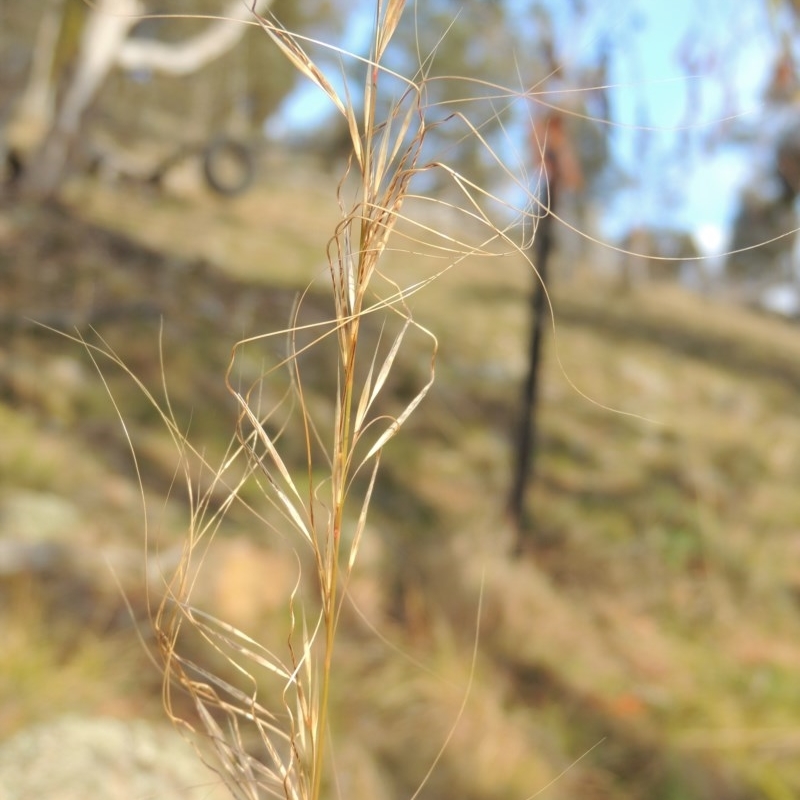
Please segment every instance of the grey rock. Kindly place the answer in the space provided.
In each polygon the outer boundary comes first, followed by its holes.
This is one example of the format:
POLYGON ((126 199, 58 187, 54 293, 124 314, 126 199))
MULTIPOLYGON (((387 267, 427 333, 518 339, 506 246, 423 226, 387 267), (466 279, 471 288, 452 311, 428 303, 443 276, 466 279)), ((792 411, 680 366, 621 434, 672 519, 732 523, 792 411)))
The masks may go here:
POLYGON ((72 716, 27 728, 0 745, 0 800, 160 800, 223 800, 231 797, 217 775, 204 764, 191 746, 174 729, 141 720, 122 720, 111 718, 85 718, 72 716))

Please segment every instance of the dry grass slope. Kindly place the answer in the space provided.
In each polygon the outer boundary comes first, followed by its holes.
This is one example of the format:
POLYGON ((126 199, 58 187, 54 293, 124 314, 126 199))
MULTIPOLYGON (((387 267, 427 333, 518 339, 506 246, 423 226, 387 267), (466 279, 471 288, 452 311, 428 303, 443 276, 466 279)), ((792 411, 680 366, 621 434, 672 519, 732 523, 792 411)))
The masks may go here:
MULTIPOLYGON (((388 447, 352 595, 361 612, 346 611, 340 632, 339 675, 331 696, 337 775, 347 796, 393 797, 410 795, 434 758, 459 711, 470 674, 481 587, 483 592, 478 655, 472 687, 453 739, 421 797, 457 794, 477 800, 530 796, 557 778, 542 797, 781 798, 800 792, 797 752, 800 573, 796 570, 800 423, 796 419, 800 342, 793 327, 664 289, 623 302, 585 273, 555 288, 556 336, 549 344, 539 481, 529 500, 538 550, 520 563, 509 562, 500 511, 508 470, 508 420, 517 396, 529 275, 521 262, 473 259, 419 295, 413 313, 441 339, 437 384, 402 437, 388 447), (574 391, 561 369, 588 398, 632 416, 602 409, 574 391), (401 652, 375 636, 365 619, 401 652)), ((3 535, 13 537, 12 512, 25 492, 67 499, 77 511, 49 535, 79 552, 109 551, 118 564, 136 564, 141 513, 122 434, 81 350, 23 322, 25 316, 79 325, 92 322, 149 386, 159 386, 157 311, 164 319, 164 360, 172 402, 184 425, 216 456, 224 451, 234 412, 221 380, 232 342, 262 325, 285 326, 295 294, 320 268, 315 256, 287 271, 279 254, 295 202, 282 199, 286 181, 274 182, 224 208, 205 200, 160 206, 131 192, 113 198, 127 213, 108 218, 109 196, 62 209, 2 208, 3 323, 9 333, 2 365, 3 413, 3 535), (224 250, 202 264, 191 257, 208 226, 191 236, 195 218, 222 217, 219 236, 235 239, 258 217, 261 251, 224 250), (170 242, 157 240, 158 228, 188 231, 170 242)), ((14 647, 5 649, 0 668, 5 676, 58 668, 59 684, 48 683, 46 711, 40 689, 20 681, 0 702, 5 735, 52 711, 91 709, 126 714, 158 689, 155 674, 122 668, 138 649, 118 598, 101 564, 84 557, 67 592, 88 584, 111 607, 75 645, 54 652, 30 620, 11 620, 14 647)), ((187 510, 178 492, 165 504, 176 461, 162 425, 119 374, 109 374, 137 445, 152 514, 164 549, 181 541, 187 510)), ((401 396, 424 375, 427 361, 411 348, 397 360, 395 389, 401 396)), ((70 601, 43 597, 33 612, 71 637, 70 601)), ((233 511, 220 532, 221 541, 255 533, 246 517, 233 511)), ((267 607, 256 621, 268 641, 285 636, 285 623, 267 607)), ((243 383, 276 354, 268 348, 249 354, 241 366, 243 383)), ((141 610, 136 567, 120 568, 132 601, 141 610)), ((325 411, 330 386, 310 384, 306 401, 325 411)), ((325 300, 310 296, 305 313, 326 315, 325 300)), ((403 268, 423 277, 432 267, 421 258, 403 268)), ((38 591, 3 578, 3 592, 38 591)), ((280 396, 280 384, 265 383, 264 392, 280 396)), ((306 207, 321 201, 311 188, 306 207)))

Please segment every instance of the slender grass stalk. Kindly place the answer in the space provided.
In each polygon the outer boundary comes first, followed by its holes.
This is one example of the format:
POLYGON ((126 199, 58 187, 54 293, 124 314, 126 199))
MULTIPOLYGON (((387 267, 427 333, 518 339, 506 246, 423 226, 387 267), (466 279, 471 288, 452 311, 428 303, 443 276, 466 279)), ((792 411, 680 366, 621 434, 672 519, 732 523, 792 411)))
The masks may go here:
MULTIPOLYGON (((419 165, 427 130, 422 98, 424 81, 405 80, 383 69, 382 60, 404 10, 404 0, 376 0, 373 43, 365 67, 363 120, 359 121, 350 98, 341 98, 302 46, 302 40, 284 29, 270 16, 257 17, 263 29, 297 69, 324 92, 346 120, 353 148, 350 168, 359 171, 357 198, 348 205, 344 180, 338 193, 342 217, 327 247, 334 314, 330 322, 310 331, 299 324, 299 308, 291 328, 240 342, 235 348, 227 385, 240 406, 237 446, 249 458, 247 475, 260 476, 273 508, 311 552, 319 612, 314 624, 307 623, 304 589, 299 586, 290 604, 291 628, 287 663, 257 647, 250 638, 222 622, 192 612, 182 575, 156 618, 168 673, 190 693, 221 760, 223 773, 238 797, 257 797, 260 790, 292 800, 318 800, 324 794, 330 705, 335 666, 334 656, 343 592, 355 564, 383 448, 423 400, 433 381, 437 339, 412 318, 405 301, 425 284, 404 288, 385 275, 379 266, 400 220, 410 223, 401 213, 413 178, 423 170, 444 165, 419 165), (283 364, 291 373, 296 412, 305 443, 307 491, 302 493, 280 451, 279 436, 271 434, 258 406, 256 386, 242 394, 230 379, 239 348, 268 338, 285 336, 290 348, 283 364), (415 328, 431 342, 431 370, 427 379, 403 409, 391 417, 374 412, 408 331, 415 328), (302 356, 328 339, 335 342, 337 356, 335 401, 329 435, 305 402, 302 356), (181 625, 193 626, 248 690, 236 687, 230 680, 180 656, 181 625), (361 339, 365 317, 376 314, 400 320, 400 330, 386 348, 368 350, 361 339), (267 710, 259 700, 260 685, 253 672, 253 663, 282 681, 283 712, 279 715, 267 710), (406 87, 385 118, 378 120, 380 86, 385 76, 406 87), (257 728, 264 748, 261 761, 247 753, 239 731, 244 724, 257 728), (357 476, 367 471, 369 485, 358 503, 351 497, 357 476), (328 478, 316 479, 320 449, 324 454, 328 478), (314 337, 308 345, 297 345, 300 330, 314 337), (211 711, 225 717, 229 732, 223 732, 211 711), (301 610, 302 625, 295 618, 296 606, 301 610)), ((508 237, 491 224, 487 241, 475 248, 443 235, 448 268, 470 253, 489 253, 487 243, 508 237)), ((444 168, 467 197, 473 218, 485 225, 489 223, 477 197, 481 190, 444 168)))
MULTIPOLYGON (((343 603, 365 529, 383 450, 425 398, 433 382, 438 342, 410 313, 409 298, 468 257, 495 257, 499 246, 529 261, 530 243, 515 240, 519 219, 532 211, 526 204, 505 225, 494 222, 486 207, 507 204, 442 161, 423 163, 425 138, 437 123, 454 122, 463 126, 463 136, 482 148, 496 169, 536 205, 537 189, 530 193, 530 176, 514 174, 488 143, 479 125, 456 112, 432 123, 424 99, 428 56, 412 80, 387 70, 383 60, 405 8, 405 0, 375 0, 374 36, 368 57, 358 59, 365 71, 362 105, 339 93, 303 47, 314 43, 284 29, 274 17, 253 15, 256 22, 301 74, 323 91, 346 121, 353 148, 348 173, 356 172, 355 199, 347 200, 351 186, 343 179, 338 195, 342 215, 326 247, 333 314, 324 322, 303 324, 301 297, 285 330, 269 332, 236 343, 225 382, 239 409, 236 432, 220 463, 214 464, 189 443, 175 416, 164 384, 164 400, 159 402, 106 344, 92 345, 80 340, 94 358, 100 354, 128 373, 158 411, 179 453, 190 521, 181 561, 153 604, 152 623, 164 672, 163 703, 172 720, 193 732, 199 727, 216 750, 215 767, 234 797, 249 800, 272 796, 293 800, 321 800, 331 764, 329 731, 336 680, 336 646, 343 603), (264 533, 281 535, 295 544, 298 568, 293 591, 287 599, 288 633, 284 649, 270 649, 257 637, 192 604, 195 586, 223 517, 234 504, 246 505, 264 533), (459 210, 478 234, 469 241, 403 214, 406 201, 448 204, 412 193, 413 178, 430 169, 440 170, 461 194, 459 210), (410 330, 428 338, 431 369, 402 408, 389 412, 377 402, 388 392, 390 376, 410 330), (442 269, 410 286, 384 273, 383 260, 394 238, 411 247, 424 246, 444 260, 442 269), (318 346, 334 348, 331 409, 315 410, 306 389, 305 356, 318 346), (286 356, 248 389, 235 384, 236 366, 244 349, 268 341, 285 340, 286 356), (263 410, 260 388, 265 378, 276 371, 289 380, 288 402, 263 410), (247 504, 241 492, 254 482, 262 489, 266 509, 247 504), (383 87, 389 81, 403 89, 387 112, 381 112, 383 87), (374 346, 365 334, 376 317, 382 330, 398 329, 374 346), (297 436, 306 464, 289 457, 284 438, 297 436), (194 713, 188 715, 176 698, 176 687, 192 698, 194 713)), ((513 103, 527 94, 477 81, 486 91, 482 100, 513 103)), ((419 795, 454 736, 451 728, 411 800, 419 795)), ((479 652, 476 632, 470 682, 479 652)), ((122 413, 118 412, 131 449, 135 453, 122 413)), ((561 223, 552 208, 539 208, 561 223)))
MULTIPOLYGON (((193 732, 199 723, 217 753, 216 769, 236 799, 255 800, 266 795, 293 800, 320 800, 325 791, 330 748, 326 746, 335 669, 335 645, 345 591, 359 553, 383 449, 423 401, 433 382, 438 340, 412 317, 407 302, 412 295, 469 256, 495 256, 497 242, 522 255, 526 247, 513 241, 513 221, 505 227, 494 224, 483 207, 501 201, 440 161, 422 164, 423 143, 432 127, 424 104, 425 66, 412 81, 387 70, 382 62, 404 11, 405 0, 376 0, 373 40, 369 57, 358 59, 364 68, 363 118, 359 120, 349 96, 342 97, 304 49, 304 39, 284 29, 273 16, 253 14, 263 31, 301 73, 323 91, 346 121, 352 143, 351 171, 357 172, 356 199, 346 199, 353 186, 344 178, 337 193, 342 216, 328 243, 327 252, 333 311, 329 322, 302 324, 300 299, 287 328, 244 339, 235 345, 225 382, 239 409, 236 435, 220 465, 212 465, 185 440, 167 399, 163 409, 138 381, 168 427, 180 455, 191 520, 180 566, 163 584, 163 597, 151 616, 164 669, 164 705, 172 719, 193 732), (241 489, 254 481, 262 489, 268 510, 251 509, 266 532, 275 532, 297 543, 298 576, 288 604, 289 631, 284 655, 272 651, 254 637, 192 604, 192 593, 216 531, 229 507, 242 501, 241 489), (471 244, 403 214, 406 200, 445 203, 411 193, 414 177, 431 168, 441 171, 463 195, 462 213, 485 237, 471 244), (430 343, 430 370, 406 405, 389 414, 379 403, 409 331, 420 333, 430 343), (385 274, 381 264, 393 237, 427 247, 445 260, 445 267, 429 277, 407 287, 385 274), (315 347, 335 347, 333 407, 329 417, 312 410, 305 391, 304 357, 315 347), (248 389, 235 384, 236 366, 243 349, 268 341, 285 340, 287 355, 248 389), (281 421, 282 403, 264 412, 261 406, 261 381, 276 370, 289 375, 291 407, 281 421), (283 436, 304 443, 306 488, 300 485, 295 464, 283 453, 283 436), (380 317, 383 330, 398 329, 374 346, 365 343, 366 318, 380 317), (195 721, 187 721, 173 695, 179 686, 193 701, 195 721), (402 90, 386 113, 379 101, 384 83, 402 90), (199 464, 208 479, 199 490, 194 470, 199 464), (213 502, 221 489, 226 500, 213 502), (303 573, 310 562, 311 579, 303 573)), ((509 177, 517 180, 485 141, 478 127, 456 113, 451 114, 509 177)), ((97 348, 126 371, 116 354, 97 348)))
MULTIPOLYGON (((189 605, 188 569, 179 570, 155 619, 167 673, 194 698, 196 709, 217 749, 229 785, 241 797, 257 797, 259 789, 295 800, 319 800, 324 789, 328 719, 342 588, 355 562, 381 451, 425 395, 433 379, 433 373, 405 409, 386 423, 370 412, 385 384, 409 324, 415 325, 404 305, 404 294, 397 286, 393 297, 382 299, 371 286, 416 168, 424 133, 419 117, 398 104, 386 122, 376 123, 380 61, 402 14, 404 0, 376 2, 375 37, 366 72, 363 123, 357 121, 352 103, 343 101, 295 38, 271 17, 257 17, 265 32, 304 75, 325 91, 347 120, 352 139, 354 167, 360 172, 360 197, 348 208, 339 193, 343 216, 327 248, 335 315, 310 346, 333 336, 338 354, 337 387, 329 446, 305 402, 296 327, 239 343, 234 350, 231 371, 240 347, 271 336, 286 336, 291 348, 285 363, 292 370, 296 404, 306 444, 307 495, 303 497, 277 444, 259 411, 255 387, 244 394, 227 382, 240 407, 238 447, 248 458, 247 476, 261 474, 273 506, 309 547, 315 567, 320 616, 315 624, 297 627, 293 599, 291 605, 292 628, 287 664, 257 648, 246 635, 206 615, 199 616, 189 605), (396 313, 406 322, 382 361, 374 351, 362 366, 361 327, 365 313, 396 313), (183 625, 190 625, 250 688, 248 692, 179 654, 183 625), (253 661, 283 681, 283 725, 258 702, 259 685, 251 670, 253 661), (266 765, 247 755, 239 729, 244 722, 255 726, 262 736, 266 765), (371 468, 369 487, 356 517, 349 512, 351 491, 357 474, 371 468), (330 471, 328 481, 315 482, 315 460, 322 445, 330 471), (228 724, 227 735, 210 712, 222 713, 228 724), (342 553, 343 542, 349 542, 349 553, 342 553)), ((196 507, 186 562, 202 534, 202 501, 196 507)), ((410 107, 419 104, 419 89, 411 84, 403 100, 410 107)))

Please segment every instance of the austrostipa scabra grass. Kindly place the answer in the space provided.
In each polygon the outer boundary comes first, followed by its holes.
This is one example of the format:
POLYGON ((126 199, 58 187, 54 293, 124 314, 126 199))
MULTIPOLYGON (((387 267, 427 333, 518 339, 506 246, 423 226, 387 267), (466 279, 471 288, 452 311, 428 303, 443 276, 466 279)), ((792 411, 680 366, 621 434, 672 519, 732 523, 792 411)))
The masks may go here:
MULTIPOLYGON (((332 705, 344 690, 335 679, 334 647, 357 560, 369 533, 370 505, 381 484, 379 468, 384 448, 418 408, 431 387, 438 340, 412 313, 420 290, 469 256, 491 256, 494 242, 514 250, 512 222, 494 225, 486 206, 497 201, 475 181, 426 149, 430 133, 453 125, 456 140, 472 140, 500 165, 477 122, 427 97, 429 58, 407 79, 384 63, 404 9, 402 2, 376 3, 370 53, 352 60, 363 79, 358 89, 336 90, 310 53, 322 45, 289 32, 267 15, 254 18, 277 48, 328 97, 344 120, 352 142, 352 156, 337 196, 340 215, 330 234, 325 273, 273 329, 236 343, 226 383, 238 410, 237 432, 229 448, 215 463, 200 446, 192 447, 187 426, 178 425, 165 387, 161 413, 181 458, 180 488, 192 513, 179 567, 161 583, 152 619, 165 672, 164 701, 172 719, 202 731, 216 750, 219 774, 237 797, 279 796, 314 800, 328 793, 338 777, 329 740, 332 705), (246 507, 253 511, 257 535, 277 539, 294 554, 287 567, 292 576, 281 619, 273 631, 236 625, 198 595, 205 567, 214 560, 213 541, 227 514, 246 507), (450 185, 451 198, 447 203, 414 187, 436 172, 450 185), (458 234, 438 224, 436 214, 460 212, 466 224, 458 234), (308 313, 314 294, 321 283, 327 288, 326 314, 308 313), (422 274, 413 262, 423 250, 436 268, 422 274), (401 365, 410 349, 418 366, 411 371, 401 365), (318 387, 328 386, 327 402, 320 402, 318 387), (267 364, 254 377, 253 362, 267 364)), ((427 763, 417 774, 429 777, 433 771, 427 763)), ((343 60, 351 57, 330 47, 343 60)))
MULTIPOLYGON (((344 119, 352 142, 352 155, 338 192, 339 220, 328 243, 326 280, 331 298, 330 318, 309 320, 303 314, 305 295, 301 295, 287 328, 250 337, 235 345, 227 385, 239 408, 237 453, 247 458, 246 476, 259 485, 271 507, 269 524, 297 550, 297 580, 289 601, 284 655, 254 637, 191 605, 190 582, 174 582, 155 620, 168 677, 187 690, 220 760, 220 771, 239 797, 273 794, 293 800, 316 800, 331 791, 334 778, 327 744, 332 696, 343 690, 335 687, 335 645, 345 597, 365 533, 383 450, 422 402, 433 383, 437 338, 414 318, 409 303, 414 294, 468 256, 494 256, 497 243, 515 252, 521 249, 513 239, 513 222, 495 225, 486 206, 499 201, 476 183, 425 151, 427 135, 437 127, 452 123, 502 165, 474 122, 447 107, 426 106, 426 63, 409 79, 385 67, 383 62, 404 10, 404 2, 375 3, 372 43, 368 57, 354 59, 364 77, 358 102, 346 91, 338 90, 308 52, 319 44, 290 33, 268 14, 257 17, 263 31, 301 73, 321 90, 344 119), (422 279, 394 274, 385 266, 388 254, 426 250, 442 265, 422 279), (427 368, 417 376, 415 386, 398 393, 391 383, 400 353, 410 342, 426 354, 427 368), (266 347, 283 356, 249 387, 237 384, 237 365, 247 352, 266 347), (415 180, 439 171, 454 189, 460 201, 447 203, 414 192, 415 180), (434 220, 437 207, 464 215, 472 241, 439 229, 434 220), (267 404, 263 389, 266 380, 283 373, 290 389, 281 404, 267 404), (332 402, 323 409, 311 402, 308 387, 324 371, 332 402), (216 668, 182 653, 183 634, 200 639, 216 668), (419 216, 405 210, 415 203, 419 216)), ((191 546, 187 551, 186 574, 194 574, 191 546)))
MULTIPOLYGON (((403 12, 403 1, 376 4, 370 56, 356 60, 365 76, 359 103, 333 85, 306 50, 310 43, 287 31, 270 15, 257 16, 266 34, 301 73, 324 93, 345 120, 352 142, 352 157, 337 197, 341 216, 327 247, 327 275, 332 311, 329 319, 307 321, 301 294, 288 328, 245 339, 235 346, 227 383, 239 407, 238 452, 247 458, 247 477, 258 483, 271 506, 270 522, 297 551, 297 582, 288 602, 286 650, 282 657, 245 632, 191 606, 189 581, 174 582, 155 620, 168 677, 187 690, 219 758, 221 773, 238 796, 251 798, 272 794, 294 800, 315 800, 332 790, 327 740, 334 679, 334 647, 343 604, 365 531, 382 452, 426 396, 433 380, 437 338, 413 318, 407 300, 436 275, 412 282, 392 275, 382 266, 396 236, 413 252, 436 227, 405 215, 406 202, 423 200, 412 193, 412 184, 420 175, 435 169, 443 172, 469 201, 464 213, 486 235, 469 245, 444 232, 432 249, 447 269, 468 253, 488 254, 487 242, 501 237, 482 209, 478 189, 442 163, 422 163, 426 136, 432 124, 426 116, 423 69, 412 79, 403 78, 382 64, 403 12), (427 341, 428 367, 413 390, 406 388, 402 400, 391 396, 392 376, 399 354, 411 339, 416 348, 427 341), (248 389, 237 384, 237 364, 244 353, 270 344, 284 356, 248 389), (282 404, 266 406, 263 393, 264 380, 277 372, 286 376, 290 390, 282 404), (311 404, 307 387, 322 371, 333 390, 331 405, 322 409, 311 404), (200 640, 217 667, 183 654, 182 637, 187 631, 200 640)), ((194 574, 191 546, 187 551, 186 574, 194 574)))
MULTIPOLYGON (((173 716, 211 734, 221 752, 220 770, 237 793, 311 794, 315 752, 309 729, 324 733, 320 794, 352 798, 412 797, 419 781, 430 775, 418 797, 521 798, 544 786, 553 798, 611 791, 606 747, 573 770, 587 777, 579 787, 559 770, 602 735, 598 723, 617 711, 628 716, 610 734, 650 722, 649 695, 626 693, 651 660, 634 651, 627 633, 638 630, 663 667, 671 658, 651 609, 659 604, 677 618, 676 596, 659 595, 658 580, 679 578, 694 609, 693 578, 679 575, 681 563, 713 575, 714 536, 691 515, 676 515, 631 551, 627 542, 652 520, 645 480, 665 478, 669 510, 679 504, 692 459, 668 460, 674 438, 654 435, 636 453, 637 423, 592 409, 575 413, 575 396, 546 377, 544 482, 525 498, 546 537, 515 565, 490 556, 505 532, 487 509, 504 496, 508 410, 516 396, 526 275, 516 259, 485 261, 478 248, 492 233, 476 175, 447 154, 450 144, 497 140, 478 118, 453 116, 427 71, 434 40, 403 65, 393 39, 378 70, 373 152, 380 161, 386 119, 397 133, 410 109, 411 122, 397 156, 413 145, 419 117, 425 120, 422 149, 407 162, 415 172, 357 313, 362 221, 376 218, 364 206, 362 164, 368 162, 363 83, 373 66, 367 46, 360 61, 340 53, 349 87, 335 89, 358 134, 336 217, 335 186, 304 162, 297 171, 276 172, 243 203, 193 198, 178 217, 172 204, 150 201, 160 219, 135 216, 138 235, 163 250, 214 254, 212 270, 158 270, 158 286, 177 286, 181 311, 199 307, 205 316, 186 336, 176 329, 176 305, 164 305, 165 362, 180 460, 186 463, 186 489, 176 483, 159 540, 180 542, 187 505, 193 510, 183 568, 174 575, 165 559, 158 563, 166 578, 153 589, 156 628, 170 674, 166 700, 173 716), (487 587, 476 679, 462 713, 468 646, 481 567, 487 587), (346 420, 344 383, 350 363, 355 380, 350 411, 349 465, 333 483, 336 436, 346 420), (379 441, 430 380, 430 360, 436 349, 424 327, 439 337, 435 385, 383 450, 379 441), (320 723, 327 614, 338 607, 325 719, 320 723), (206 586, 222 575, 237 582, 239 607, 257 609, 249 617, 231 612, 230 595, 208 596, 206 586), (647 567, 649 606, 624 586, 626 564, 647 567), (352 765, 357 761, 385 780, 385 792, 354 785, 352 765), (222 432, 205 424, 201 403, 217 389, 222 432), (463 230, 448 228, 443 198, 462 209, 463 230), (247 562, 233 568, 220 557, 243 540, 247 562), (268 613, 258 606, 271 583, 281 603, 268 613), (475 254, 434 284, 428 281, 472 248, 475 254), (262 242, 257 258, 242 257, 241 243, 249 238, 262 242), (259 562, 264 553, 284 555, 279 574, 259 562), (218 447, 233 431, 237 413, 239 432, 227 457, 218 447), (196 352, 202 360, 187 382, 181 369, 196 352), (249 273, 234 294, 222 275, 249 273), (330 583, 331 551, 338 547, 338 582, 330 583), (234 359, 225 393, 226 356, 238 338, 234 359), (343 488, 346 496, 338 527, 334 513, 343 488), (327 216, 315 203, 323 193, 331 202, 327 216), (339 605, 322 604, 331 584, 339 605), (307 245, 301 264, 286 255, 307 245), (389 70, 408 73, 416 91, 389 70), (330 265, 322 264, 330 235, 330 265), (350 609, 363 611, 362 628, 350 609), (364 632, 370 623, 383 640, 364 632)), ((669 394, 651 373, 664 370, 669 386, 706 386, 697 370, 676 374, 657 357, 659 348, 625 347, 623 365, 606 348, 612 310, 600 291, 583 306, 569 306, 593 290, 556 272, 554 301, 575 317, 560 321, 568 371, 608 403, 643 410, 641 396, 653 388, 652 412, 665 412, 669 394)), ((150 495, 150 532, 155 533, 153 493, 169 484, 169 444, 157 425, 155 447, 117 391, 150 495)), ((149 386, 159 385, 146 360, 155 352, 146 330, 133 357, 109 325, 103 334, 149 386)), ((341 88, 317 42, 290 37, 341 88)), ((125 191, 104 223, 130 224, 131 191, 125 191)), ((122 252, 105 260, 112 280, 128 292, 131 284, 115 277, 129 265, 122 252)), ((649 327, 668 318, 667 292, 658 308, 643 306, 649 327)), ((679 723, 677 692, 661 696, 667 718, 679 723)), ((443 34, 465 41, 466 12, 443 34)), ((691 452, 702 466, 706 441, 696 429, 691 452)), ((482 87, 501 111, 502 91, 487 81, 482 87)), ((724 463, 749 451, 744 444, 719 455, 724 463)), ((706 336, 713 314, 704 313, 696 341, 706 336)), ((712 675, 723 660, 697 656, 712 675)), ((616 768, 615 776, 642 759, 635 753, 616 768)), ((263 49, 277 49, 257 23, 263 49)), ((108 440, 91 440, 106 459, 108 440)), ((726 608, 726 592, 717 592, 715 608, 726 608)), ((138 514, 127 538, 138 543, 138 514)), ((299 31, 329 36, 292 20, 299 31)), ((716 480, 697 493, 719 491, 716 480)))

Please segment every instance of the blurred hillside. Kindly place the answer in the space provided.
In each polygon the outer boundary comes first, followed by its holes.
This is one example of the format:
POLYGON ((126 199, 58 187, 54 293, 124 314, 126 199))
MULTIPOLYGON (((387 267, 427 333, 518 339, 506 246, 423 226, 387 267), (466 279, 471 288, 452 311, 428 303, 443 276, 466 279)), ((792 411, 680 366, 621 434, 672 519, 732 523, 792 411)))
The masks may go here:
MULTIPOLYGON (((669 281, 635 283, 624 290, 583 263, 566 270, 563 254, 553 273, 555 328, 547 343, 538 480, 528 498, 532 548, 513 560, 503 510, 510 470, 510 429, 522 377, 530 273, 521 258, 468 259, 412 298, 412 313, 439 338, 436 387, 386 452, 340 642, 333 706, 334 754, 343 797, 407 798, 421 781, 456 721, 452 738, 420 797, 488 800, 525 797, 672 800, 794 797, 800 793, 800 609, 799 532, 800 340, 796 326, 696 296, 669 281)), ((188 506, 176 474, 179 458, 163 423, 127 375, 108 360, 93 365, 85 348, 52 329, 110 347, 160 400, 168 396, 178 425, 213 464, 222 458, 233 431, 236 409, 223 384, 232 345, 241 338, 286 327, 301 291, 300 322, 322 321, 331 314, 323 249, 337 216, 332 180, 286 163, 250 193, 226 202, 201 190, 167 195, 82 180, 70 183, 60 204, 4 203, 0 208, 0 610, 6 643, 0 652, 0 741, 68 714, 126 720, 161 719, 159 673, 145 655, 152 647, 147 615, 177 557, 188 526, 188 506), (126 437, 136 452, 143 502, 126 437)), ((234 506, 218 533, 197 591, 197 603, 270 645, 282 647, 297 566, 289 543, 234 506)), ((399 358, 392 391, 401 399, 426 376, 430 355, 426 342, 409 339, 399 358)), ((283 357, 279 339, 246 349, 233 380, 248 386, 283 357)), ((324 414, 330 399, 324 347, 304 359, 307 402, 324 414)), ((423 256, 397 252, 385 266, 392 279, 409 286, 442 266, 423 256)), ((265 404, 285 393, 289 376, 279 369, 261 383, 265 404)), ((0 742, 0 786, 10 798, 43 796, 5 783, 0 742)), ((266 515, 257 487, 250 486, 245 499, 266 515)), ((63 785, 47 796, 68 797, 63 785)))

